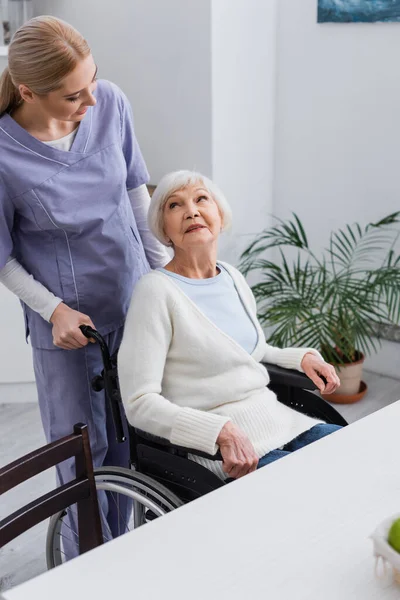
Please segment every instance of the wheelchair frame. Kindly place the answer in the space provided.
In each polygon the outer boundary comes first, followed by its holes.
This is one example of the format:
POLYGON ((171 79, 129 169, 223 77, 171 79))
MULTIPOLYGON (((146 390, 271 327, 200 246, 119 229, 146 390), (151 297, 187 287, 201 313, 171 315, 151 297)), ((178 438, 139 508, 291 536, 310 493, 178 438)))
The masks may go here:
MULTIPOLYGON (((171 444, 168 440, 150 434, 128 425, 131 462, 131 466, 136 471, 152 478, 166 487, 184 502, 190 501, 224 485, 231 480, 223 481, 208 469, 188 458, 189 453, 211 460, 222 460, 219 450, 215 455, 209 455, 200 451, 171 444)), ((270 387, 277 395, 279 401, 295 410, 326 422, 343 426, 347 425, 346 420, 328 403, 311 391, 317 389, 314 383, 305 375, 297 371, 286 369, 267 363, 263 363, 267 369, 270 377, 270 387)), ((117 372, 117 354, 111 356, 103 337, 95 330, 88 326, 80 326, 85 337, 94 338, 98 343, 102 354, 104 370, 92 380, 93 389, 97 391, 104 390, 111 407, 117 443, 127 443, 123 428, 122 414, 123 410, 117 372)))

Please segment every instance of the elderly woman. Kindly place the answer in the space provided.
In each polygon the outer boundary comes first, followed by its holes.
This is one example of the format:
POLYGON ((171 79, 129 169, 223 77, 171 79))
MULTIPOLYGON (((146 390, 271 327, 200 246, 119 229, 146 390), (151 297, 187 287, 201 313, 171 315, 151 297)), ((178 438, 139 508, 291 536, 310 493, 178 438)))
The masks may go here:
POLYGON ((143 276, 135 288, 128 314, 118 360, 121 391, 128 420, 135 427, 167 439, 172 443, 214 454, 220 447, 223 463, 192 457, 222 477, 238 478, 336 430, 338 426, 322 423, 282 405, 268 387, 269 377, 262 361, 305 372, 325 394, 333 392, 340 383, 335 371, 313 348, 278 348, 268 345, 256 316, 256 304, 251 291, 242 275, 233 266, 217 260, 218 235, 231 224, 231 212, 226 200, 215 184, 201 174, 187 171, 179 171, 164 176, 154 193, 148 215, 150 229, 163 244, 173 248, 174 256, 167 265, 143 276))

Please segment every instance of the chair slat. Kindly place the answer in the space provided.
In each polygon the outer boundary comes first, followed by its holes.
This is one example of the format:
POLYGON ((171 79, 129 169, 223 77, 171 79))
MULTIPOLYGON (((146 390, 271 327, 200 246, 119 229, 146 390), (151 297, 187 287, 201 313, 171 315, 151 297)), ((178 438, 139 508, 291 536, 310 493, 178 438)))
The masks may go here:
POLYGON ((73 481, 58 488, 42 496, 0 521, 0 548, 28 529, 34 526, 53 515, 85 498, 89 497, 90 493, 90 484, 88 480, 77 481, 73 481))
POLYGON ((82 437, 75 435, 71 435, 56 441, 48 445, 42 447, 7 465, 0 469, 0 495, 6 492, 28 479, 52 467, 65 460, 82 452, 82 437))

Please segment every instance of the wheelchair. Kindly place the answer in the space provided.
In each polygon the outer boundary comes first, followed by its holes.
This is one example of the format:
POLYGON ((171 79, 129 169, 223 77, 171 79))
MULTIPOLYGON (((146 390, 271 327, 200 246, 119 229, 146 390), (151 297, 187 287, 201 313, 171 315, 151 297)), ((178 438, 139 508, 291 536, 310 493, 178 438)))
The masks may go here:
MULTIPOLYGON (((122 417, 123 409, 117 376, 117 355, 110 356, 108 348, 102 336, 95 330, 88 326, 81 326, 82 331, 86 337, 95 339, 99 346, 103 361, 103 371, 92 379, 92 388, 96 391, 105 390, 106 399, 110 404, 117 443, 130 443, 130 468, 106 466, 94 469, 97 490, 107 492, 108 502, 113 504, 119 515, 119 508, 130 499, 132 508, 128 518, 122 512, 118 525, 118 536, 157 518, 205 494, 230 483, 229 479, 224 481, 206 468, 190 459, 188 455, 195 455, 212 460, 222 460, 220 451, 212 456, 194 449, 173 445, 167 440, 150 434, 128 425, 128 437, 125 436, 122 417)), ((264 363, 270 377, 269 387, 275 392, 279 401, 295 410, 331 424, 346 426, 347 422, 331 405, 312 392, 317 387, 307 376, 299 372, 264 363)), ((66 530, 65 524, 66 511, 62 511, 50 519, 46 544, 47 568, 52 568, 68 560, 63 551, 63 538, 67 535, 78 537, 75 532, 66 530)), ((104 531, 103 523, 103 534, 105 542, 113 537, 110 532, 104 531)))

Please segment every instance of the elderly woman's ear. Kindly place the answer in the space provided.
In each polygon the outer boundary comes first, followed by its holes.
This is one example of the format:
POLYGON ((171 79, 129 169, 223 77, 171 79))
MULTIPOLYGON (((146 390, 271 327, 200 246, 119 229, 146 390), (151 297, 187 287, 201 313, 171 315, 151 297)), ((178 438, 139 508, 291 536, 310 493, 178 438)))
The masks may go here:
POLYGON ((222 210, 219 210, 220 220, 221 218, 221 224, 220 231, 221 233, 224 229, 224 216, 221 211, 222 210))
POLYGON ((163 233, 165 238, 165 242, 171 247, 173 246, 172 240, 168 237, 164 229, 163 228, 163 233))

